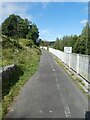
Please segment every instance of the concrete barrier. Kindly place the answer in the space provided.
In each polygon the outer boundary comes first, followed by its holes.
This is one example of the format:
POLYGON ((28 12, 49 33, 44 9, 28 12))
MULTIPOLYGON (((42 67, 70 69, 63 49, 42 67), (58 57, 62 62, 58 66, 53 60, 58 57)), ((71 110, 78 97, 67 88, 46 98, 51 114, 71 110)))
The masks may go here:
POLYGON ((9 79, 12 74, 16 71, 16 66, 17 65, 13 64, 11 65, 10 65, 3 67, 1 72, 2 76, 2 79, 9 79))
POLYGON ((24 73, 20 67, 14 64, 10 65, 9 65, 2 68, 2 70, 0 70, 1 80, 2 78, 1 82, 2 80, 2 96, 4 96, 8 94, 10 89, 16 84, 19 79, 20 76, 24 74, 22 73, 24 73))

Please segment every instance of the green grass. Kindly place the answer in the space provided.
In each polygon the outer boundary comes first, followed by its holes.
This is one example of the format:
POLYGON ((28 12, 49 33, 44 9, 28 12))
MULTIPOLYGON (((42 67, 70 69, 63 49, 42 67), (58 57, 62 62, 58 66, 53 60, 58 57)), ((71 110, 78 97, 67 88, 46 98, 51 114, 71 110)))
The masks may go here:
MULTIPOLYGON (((85 92, 84 88, 80 85, 81 83, 84 87, 85 86, 85 82, 84 84, 83 82, 80 78, 75 76, 74 73, 70 72, 72 73, 68 75, 73 79, 71 80, 74 80, 79 89, 88 97, 90 97, 90 95, 89 94, 85 92), (76 78, 73 78, 74 77, 76 78)), ((56 57, 53 55, 55 60, 62 68, 66 70, 66 69, 62 62, 56 57)), ((68 70, 69 70, 69 69, 68 68, 68 70)), ((68 71, 66 71, 66 72, 67 72, 68 71)))
MULTIPOLYGON (((19 67, 20 67, 23 72, 23 75, 20 76, 18 81, 9 89, 9 93, 4 96, 3 95, 2 106, 2 116, 4 117, 5 115, 8 111, 8 109, 13 100, 15 99, 19 92, 21 88, 30 77, 35 73, 38 68, 38 66, 40 58, 41 52, 39 48, 34 45, 33 45, 31 49, 31 46, 27 46, 27 44, 22 44, 22 47, 21 45, 21 41, 23 41, 23 40, 18 39, 18 40, 15 41, 13 38, 13 40, 9 38, 8 40, 7 38, 5 39, 4 37, 3 41, 4 45, 3 43, 2 59, 3 60, 2 63, 4 63, 0 66, 7 66, 5 65, 15 64, 19 67), (20 40, 20 44, 19 41, 19 40, 20 40), (13 42, 14 40, 14 44, 13 42)), ((27 39, 23 39, 26 40, 27 42, 27 39)))
POLYGON ((62 63, 58 58, 54 56, 55 61, 62 67, 64 68, 65 67, 62 63))
POLYGON ((71 73, 71 76, 74 76, 74 73, 71 73))
POLYGON ((2 119, 2 102, 0 100, 0 120, 2 119))
POLYGON ((28 39, 20 38, 18 40, 20 45, 23 47, 24 46, 31 46, 35 44, 31 41, 33 40, 28 39))

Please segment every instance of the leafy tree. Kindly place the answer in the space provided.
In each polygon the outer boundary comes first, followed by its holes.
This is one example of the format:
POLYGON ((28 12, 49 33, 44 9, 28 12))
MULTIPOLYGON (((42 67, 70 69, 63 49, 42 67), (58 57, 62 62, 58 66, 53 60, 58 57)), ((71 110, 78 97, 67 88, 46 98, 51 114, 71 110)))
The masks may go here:
POLYGON ((10 37, 25 38, 27 38, 33 41, 35 45, 36 43, 38 46, 40 42, 38 38, 39 36, 39 31, 36 25, 34 23, 33 25, 31 21, 28 21, 28 19, 22 19, 20 16, 12 14, 12 15, 9 16, 2 24, 2 34, 10 37))
POLYGON ((36 39, 36 45, 39 46, 41 41, 41 39, 36 39))
POLYGON ((86 26, 83 28, 82 32, 81 39, 84 39, 85 47, 86 47, 85 54, 89 54, 90 56, 90 26, 88 22, 87 22, 86 26))
POLYGON ((90 39, 89 34, 90 30, 89 23, 87 23, 85 27, 83 29, 81 34, 77 40, 74 46, 74 52, 82 54, 90 54, 90 39))
POLYGON ((28 25, 28 20, 27 19, 23 20, 25 19, 20 19, 17 24, 19 25, 17 26, 18 32, 18 37, 25 38, 26 38, 26 34, 27 35, 29 30, 28 27, 29 23, 28 25))
POLYGON ((74 52, 74 47, 75 43, 77 40, 79 36, 75 35, 73 36, 71 36, 69 42, 69 47, 72 47, 72 51, 74 52))
POLYGON ((44 42, 41 38, 40 45, 40 46, 44 46, 44 42))
POLYGON ((56 39, 54 46, 54 48, 58 49, 62 51, 63 51, 65 46, 70 47, 72 47, 73 52, 75 53, 82 54, 86 54, 90 55, 90 26, 88 22, 85 27, 83 29, 81 33, 81 35, 77 36, 78 35, 71 36, 73 35, 69 36, 65 35, 67 36, 65 36, 61 39, 56 39))
POLYGON ((74 46, 74 52, 80 54, 85 54, 85 49, 86 51, 85 45, 84 41, 85 43, 84 39, 81 39, 81 35, 77 40, 74 46))
POLYGON ((25 19, 25 20, 20 17, 20 16, 12 14, 12 15, 9 16, 2 24, 2 34, 9 36, 18 37, 20 37, 25 38, 28 33, 29 28, 28 30, 29 23, 27 19, 25 19))
POLYGON ((39 32, 37 26, 34 24, 32 24, 31 29, 30 29, 28 34, 27 37, 28 39, 32 39, 36 45, 36 40, 37 40, 39 36, 39 32))
POLYGON ((14 15, 10 15, 2 24, 2 34, 9 36, 16 36, 17 30, 17 17, 13 14, 14 15))
POLYGON ((59 50, 64 51, 64 47, 69 46, 67 47, 72 47, 73 48, 76 41, 78 37, 77 35, 71 36, 73 35, 69 36, 65 36, 61 39, 56 39, 54 46, 54 48, 59 49, 59 50))
POLYGON ((90 54, 90 23, 89 25, 88 31, 88 35, 87 46, 87 52, 89 56, 90 54))
POLYGON ((60 49, 59 42, 59 38, 57 38, 54 46, 56 50, 57 48, 59 50, 60 49))

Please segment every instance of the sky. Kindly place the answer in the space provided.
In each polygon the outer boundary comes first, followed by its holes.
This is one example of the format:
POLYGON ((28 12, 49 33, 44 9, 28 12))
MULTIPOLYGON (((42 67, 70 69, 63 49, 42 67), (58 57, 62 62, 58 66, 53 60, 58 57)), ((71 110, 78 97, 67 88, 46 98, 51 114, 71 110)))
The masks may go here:
POLYGON ((56 40, 57 36, 59 38, 61 38, 66 35, 73 35, 77 34, 77 35, 81 34, 81 32, 87 21, 88 17, 88 2, 3 2, 2 5, 2 12, 0 12, 0 17, 2 13, 2 19, 0 21, 1 24, 10 14, 14 14, 19 15, 23 18, 28 18, 28 20, 29 20, 36 24, 39 30, 39 38, 44 39, 42 40, 52 41, 56 40))

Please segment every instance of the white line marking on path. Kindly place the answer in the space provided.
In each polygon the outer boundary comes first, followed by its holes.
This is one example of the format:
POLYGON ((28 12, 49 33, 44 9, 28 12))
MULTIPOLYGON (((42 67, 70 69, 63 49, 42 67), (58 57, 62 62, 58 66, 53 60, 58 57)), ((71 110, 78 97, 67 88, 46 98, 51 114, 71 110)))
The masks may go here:
POLYGON ((52 113, 52 110, 48 111, 51 113, 52 113))
POLYGON ((57 87, 59 87, 59 84, 57 84, 57 87))
POLYGON ((65 108, 65 112, 66 118, 70 118, 71 117, 70 112, 70 110, 68 105, 66 105, 65 108))
POLYGON ((57 84, 57 88, 60 90, 61 90, 60 86, 61 85, 57 84))
POLYGON ((52 71, 54 72, 56 70, 53 69, 52 71))
POLYGON ((55 71, 53 65, 51 64, 52 71, 54 72, 55 71))
POLYGON ((53 68, 53 65, 51 63, 51 68, 53 68))
POLYGON ((57 77, 56 80, 55 78, 56 82, 58 81, 57 77))
POLYGON ((43 113, 42 109, 41 111, 40 109, 39 113, 43 113))

